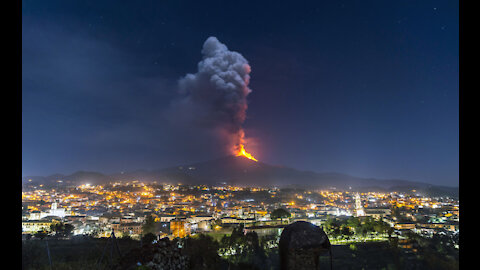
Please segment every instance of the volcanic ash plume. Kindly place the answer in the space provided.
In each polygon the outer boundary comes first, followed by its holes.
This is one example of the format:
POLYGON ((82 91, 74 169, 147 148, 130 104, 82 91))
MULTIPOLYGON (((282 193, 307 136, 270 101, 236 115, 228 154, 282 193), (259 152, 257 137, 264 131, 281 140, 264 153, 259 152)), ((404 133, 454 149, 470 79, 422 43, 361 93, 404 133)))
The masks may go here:
POLYGON ((254 160, 256 160, 244 150, 245 137, 242 125, 246 118, 247 102, 247 95, 252 91, 248 87, 250 78, 249 74, 251 70, 247 60, 239 53, 231 51, 215 37, 209 37, 204 43, 202 51, 203 59, 198 64, 198 71, 194 74, 188 74, 179 81, 180 94, 183 96, 175 105, 178 116, 190 123, 206 128, 214 130, 221 138, 225 140, 228 147, 228 151, 236 155, 242 155, 254 160))

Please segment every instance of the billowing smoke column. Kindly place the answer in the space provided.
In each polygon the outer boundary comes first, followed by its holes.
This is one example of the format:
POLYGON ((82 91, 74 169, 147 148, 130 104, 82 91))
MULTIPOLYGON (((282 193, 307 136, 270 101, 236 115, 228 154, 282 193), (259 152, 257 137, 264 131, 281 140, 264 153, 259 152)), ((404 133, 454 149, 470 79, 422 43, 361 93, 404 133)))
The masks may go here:
POLYGON ((204 43, 202 51, 203 58, 198 64, 198 71, 194 74, 188 74, 179 81, 180 92, 183 96, 181 100, 175 104, 181 112, 183 118, 193 124, 215 130, 222 138, 227 140, 231 153, 238 155, 242 152, 247 154, 244 149, 245 137, 242 125, 246 119, 247 101, 247 96, 252 91, 248 87, 250 78, 249 74, 251 70, 247 60, 239 53, 231 51, 215 37, 209 37, 204 43))

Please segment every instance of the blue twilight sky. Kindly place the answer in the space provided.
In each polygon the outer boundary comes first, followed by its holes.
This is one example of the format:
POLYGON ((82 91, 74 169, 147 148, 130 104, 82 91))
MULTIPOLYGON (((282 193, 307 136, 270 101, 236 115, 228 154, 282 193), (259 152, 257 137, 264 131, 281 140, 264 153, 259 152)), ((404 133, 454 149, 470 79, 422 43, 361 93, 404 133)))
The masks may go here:
POLYGON ((251 142, 246 148, 263 162, 319 172, 340 172, 362 177, 397 178, 458 187, 459 173, 459 20, 458 1, 140 1, 50 1, 22 0, 22 9, 22 89, 22 143, 23 175, 47 175, 55 173, 72 173, 78 170, 93 170, 107 173, 140 169, 152 169, 212 159, 222 155, 215 142, 204 133, 186 132, 173 125, 164 112, 178 95, 178 80, 187 74, 196 72, 203 44, 208 37, 215 36, 231 50, 238 52, 250 62, 251 72, 249 103, 244 129, 251 142))

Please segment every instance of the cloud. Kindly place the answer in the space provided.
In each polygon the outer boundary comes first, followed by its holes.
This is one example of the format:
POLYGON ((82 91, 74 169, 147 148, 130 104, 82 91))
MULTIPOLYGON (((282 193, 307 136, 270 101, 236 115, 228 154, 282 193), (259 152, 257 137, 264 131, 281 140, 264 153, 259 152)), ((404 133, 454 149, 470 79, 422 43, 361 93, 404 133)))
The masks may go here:
POLYGON ((209 37, 205 42, 201 51, 203 58, 198 64, 198 69, 196 73, 186 75, 179 80, 179 90, 180 98, 174 101, 168 113, 170 119, 182 125, 209 130, 223 146, 227 152, 237 145, 243 142, 244 133, 242 126, 246 118, 247 105, 247 96, 252 91, 248 87, 250 76, 251 68, 246 59, 238 52, 231 51, 215 37, 209 37))

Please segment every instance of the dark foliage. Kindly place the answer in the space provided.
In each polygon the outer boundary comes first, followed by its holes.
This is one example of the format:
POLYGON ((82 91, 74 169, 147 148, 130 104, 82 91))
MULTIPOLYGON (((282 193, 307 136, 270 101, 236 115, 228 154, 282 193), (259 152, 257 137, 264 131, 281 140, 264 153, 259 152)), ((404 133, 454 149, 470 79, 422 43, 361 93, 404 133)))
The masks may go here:
POLYGON ((62 222, 53 224, 50 227, 51 232, 52 231, 54 236, 58 238, 67 237, 71 236, 73 234, 74 226, 70 224, 66 224, 62 222))
POLYGON ((185 239, 182 254, 189 256, 190 265, 190 269, 219 269, 224 263, 218 254, 219 243, 210 236, 204 235, 202 234, 197 237, 185 239))
POLYGON ((149 233, 145 234, 142 238, 142 243, 145 244, 152 244, 153 241, 157 239, 157 236, 154 234, 152 233, 149 233))
POLYGON ((287 218, 291 217, 291 214, 286 210, 282 208, 278 208, 280 209, 276 209, 270 213, 271 220, 272 219, 280 219, 287 218))

